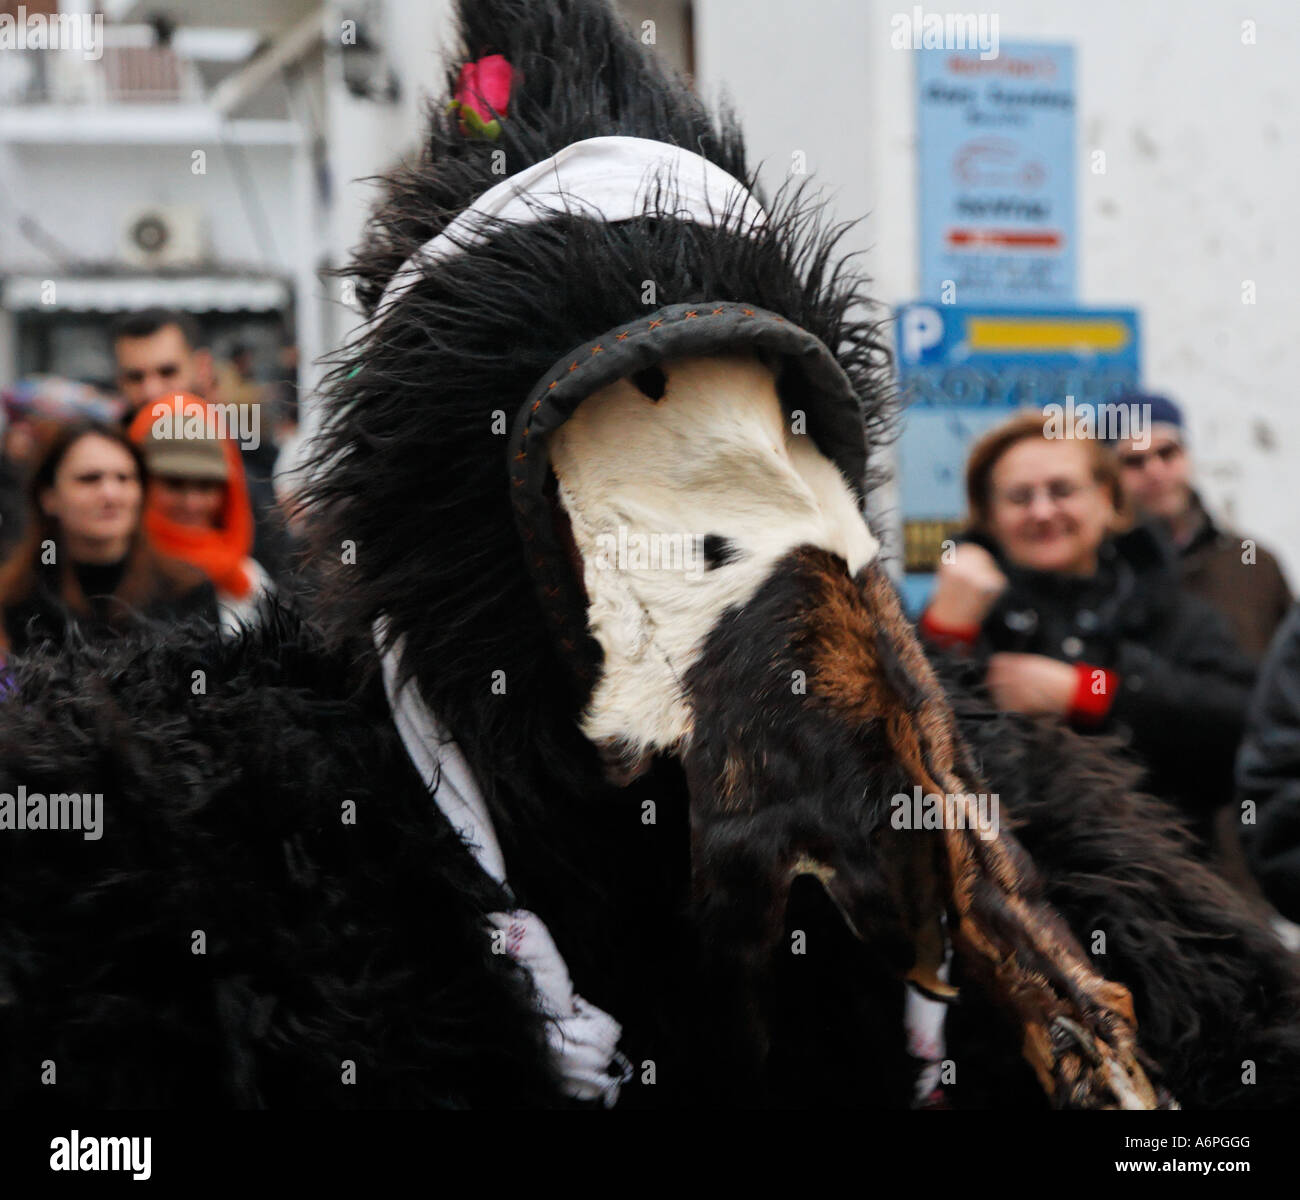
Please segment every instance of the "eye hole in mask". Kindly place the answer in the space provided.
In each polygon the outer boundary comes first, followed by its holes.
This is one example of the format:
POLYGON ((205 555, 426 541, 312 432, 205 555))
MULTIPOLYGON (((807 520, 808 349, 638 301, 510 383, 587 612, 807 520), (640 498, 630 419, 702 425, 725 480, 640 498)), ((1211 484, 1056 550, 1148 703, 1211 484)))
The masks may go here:
POLYGON ((703 540, 703 551, 707 570, 713 570, 744 558, 744 551, 732 540, 719 534, 711 533, 706 535, 703 540))
POLYGON ((641 392, 654 402, 662 399, 666 392, 667 381, 665 373, 659 365, 653 365, 631 375, 631 379, 641 392))

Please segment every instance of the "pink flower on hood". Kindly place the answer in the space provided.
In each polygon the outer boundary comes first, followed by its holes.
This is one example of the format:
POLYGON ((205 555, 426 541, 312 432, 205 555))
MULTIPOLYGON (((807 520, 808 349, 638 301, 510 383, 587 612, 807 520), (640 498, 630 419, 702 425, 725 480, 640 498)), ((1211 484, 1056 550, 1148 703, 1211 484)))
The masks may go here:
POLYGON ((493 54, 462 65, 453 98, 448 107, 459 109, 462 132, 494 139, 500 134, 500 121, 496 118, 506 116, 515 71, 502 54, 493 54))

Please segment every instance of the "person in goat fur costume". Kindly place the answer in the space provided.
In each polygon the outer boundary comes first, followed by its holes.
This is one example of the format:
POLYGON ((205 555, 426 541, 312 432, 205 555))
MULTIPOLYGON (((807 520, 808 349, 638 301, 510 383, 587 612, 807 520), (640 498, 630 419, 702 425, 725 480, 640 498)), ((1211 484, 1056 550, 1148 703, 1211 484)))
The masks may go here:
POLYGON ((370 320, 329 379, 310 506, 321 584, 305 615, 269 601, 260 625, 228 644, 195 625, 14 662, 0 735, 0 793, 102 792, 103 835, 0 828, 0 1103, 92 1107, 404 1107, 755 1104, 911 1107, 924 1066, 909 1049, 915 992, 950 999, 942 1052, 958 1066, 944 1099, 956 1106, 1292 1107, 1300 1090, 1297 974, 1270 934, 1226 885, 1192 858, 1172 811, 1134 791, 1134 771, 1057 725, 995 712, 964 678, 937 676, 901 615, 860 510, 892 428, 884 343, 859 280, 836 254, 837 235, 799 188, 763 203, 733 118, 715 120, 593 0, 461 4, 464 59, 510 65, 509 94, 463 126, 475 70, 448 77, 461 111, 434 107, 424 155, 392 175, 353 269, 370 320), (893 830, 887 798, 913 787, 1000 796, 1002 832, 893 830), (622 563, 615 532, 697 532, 699 558, 668 568, 622 563))

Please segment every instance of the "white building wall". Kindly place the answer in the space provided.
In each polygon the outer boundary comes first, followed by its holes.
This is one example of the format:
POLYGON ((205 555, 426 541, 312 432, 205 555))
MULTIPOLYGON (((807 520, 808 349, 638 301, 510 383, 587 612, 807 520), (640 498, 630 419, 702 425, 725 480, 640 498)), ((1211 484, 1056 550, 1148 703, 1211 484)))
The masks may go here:
MULTIPOLYGON (((384 104, 351 96, 342 81, 338 55, 326 54, 327 100, 331 163, 335 189, 328 233, 328 253, 334 265, 343 265, 358 244, 366 220, 379 195, 373 177, 391 168, 399 159, 418 150, 425 121, 424 106, 428 98, 440 90, 443 71, 443 44, 449 40, 453 8, 450 0, 386 0, 387 27, 381 36, 384 53, 397 76, 401 91, 397 104, 384 104)), ((332 286, 336 306, 334 330, 341 340, 355 320, 355 315, 336 308, 341 301, 338 280, 332 286)))
MULTIPOLYGON (((317 270, 345 266, 360 239, 367 217, 379 196, 373 177, 390 169, 401 157, 417 150, 424 122, 423 104, 441 85, 443 40, 449 37, 452 9, 451 0, 389 0, 383 9, 384 27, 377 31, 377 40, 399 81, 400 95, 396 103, 382 103, 350 95, 343 81, 340 52, 344 18, 353 14, 346 6, 327 0, 322 15, 325 44, 324 58, 316 61, 312 92, 319 91, 319 114, 328 138, 331 196, 328 211, 321 212, 315 233, 317 270)), ((317 276, 313 286, 321 352, 328 355, 341 346, 357 328, 360 314, 340 278, 317 276)), ((326 364, 303 361, 302 373, 308 394, 321 379, 326 364)), ((312 428, 317 414, 309 394, 303 409, 305 424, 312 428)), ((301 101, 295 106, 301 119, 301 101)))
MULTIPOLYGON (((1300 507, 1289 484, 1300 468, 1300 406, 1293 397, 1300 369, 1300 243, 1296 214, 1300 209, 1300 11, 1291 0, 1259 0, 1248 7, 1163 0, 1001 0, 995 7, 1001 39, 1068 41, 1076 46, 1079 98, 1080 302, 1134 306, 1142 310, 1144 382, 1179 399, 1187 410, 1202 489, 1211 505, 1278 553, 1300 587, 1300 507), (1092 174, 1090 154, 1105 151, 1106 174, 1092 174), (1243 20, 1255 20, 1255 45, 1243 44, 1243 20), (1246 280, 1255 284, 1255 304, 1241 302, 1246 280)), ((834 207, 841 218, 871 215, 848 242, 865 250, 878 297, 890 303, 915 298, 917 285, 914 55, 890 47, 891 19, 914 6, 880 0, 696 0, 698 86, 708 99, 725 86, 741 113, 754 157, 770 159, 765 181, 777 181, 798 149, 806 150, 809 168, 838 190, 834 207)))
POLYGON ((30 214, 53 239, 86 260, 105 262, 120 258, 127 215, 149 205, 175 205, 200 210, 211 259, 224 266, 242 265, 268 272, 291 273, 299 238, 306 234, 287 199, 291 194, 291 154, 285 147, 245 146, 232 151, 221 144, 192 143, 141 146, 19 143, 8 146, 3 184, 13 203, 0 240, 0 271, 51 271, 56 261, 16 227, 12 213, 30 214), (192 169, 194 151, 204 152, 206 172, 196 175, 192 169), (246 189, 232 154, 241 154, 247 181, 246 189), (258 205, 261 223, 250 215, 249 203, 258 205))

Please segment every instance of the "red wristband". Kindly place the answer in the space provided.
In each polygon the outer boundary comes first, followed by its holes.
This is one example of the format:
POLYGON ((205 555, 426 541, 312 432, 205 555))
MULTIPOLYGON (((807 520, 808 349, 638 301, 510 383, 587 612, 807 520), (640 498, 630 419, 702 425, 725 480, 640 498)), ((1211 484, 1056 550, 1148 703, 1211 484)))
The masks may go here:
POLYGON ((936 622, 931 614, 931 609, 927 608, 923 613, 918 624, 918 629, 927 640, 942 648, 950 648, 967 650, 974 646, 982 629, 979 624, 955 626, 936 622))
POLYGON ((1069 713, 1071 720, 1085 727, 1094 727, 1101 724, 1109 712, 1116 696, 1120 680, 1117 673, 1085 663, 1076 663, 1075 667, 1076 675, 1076 686, 1069 713))

